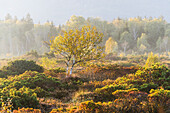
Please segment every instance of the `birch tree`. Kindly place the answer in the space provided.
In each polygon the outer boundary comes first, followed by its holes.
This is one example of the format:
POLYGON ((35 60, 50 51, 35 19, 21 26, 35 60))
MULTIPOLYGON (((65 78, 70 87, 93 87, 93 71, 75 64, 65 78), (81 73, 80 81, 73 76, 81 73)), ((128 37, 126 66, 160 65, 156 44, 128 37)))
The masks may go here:
POLYGON ((168 37, 164 37, 162 41, 163 44, 165 49, 166 54, 168 55, 168 54, 170 47, 170 38, 168 37))
POLYGON ((118 48, 118 46, 117 42, 112 39, 112 37, 111 37, 106 41, 105 48, 105 53, 108 54, 112 53, 117 52, 118 48))
POLYGON ((133 37, 134 40, 138 40, 137 39, 140 35, 142 31, 142 21, 141 21, 137 18, 130 18, 128 22, 128 25, 129 31, 133 37))
POLYGON ((101 57, 103 54, 103 48, 105 47, 100 46, 101 41, 102 43, 103 34, 99 33, 94 26, 92 29, 90 26, 85 26, 81 28, 83 29, 78 29, 66 31, 65 30, 63 35, 60 35, 52 39, 48 44, 48 42, 46 43, 50 46, 51 52, 52 50, 55 54, 59 54, 62 55, 65 59, 65 63, 67 67, 66 72, 66 76, 71 75, 73 70, 74 66, 79 63, 88 61, 101 58, 101 57))
POLYGON ((142 33, 141 37, 138 38, 137 43, 137 48, 140 48, 141 45, 143 45, 147 48, 151 47, 150 46, 148 42, 147 41, 148 36, 146 34, 142 33))
POLYGON ((121 34, 120 43, 122 44, 120 44, 123 49, 124 53, 125 55, 126 53, 126 52, 131 46, 131 44, 130 44, 132 41, 133 40, 131 34, 128 32, 126 31, 121 34))

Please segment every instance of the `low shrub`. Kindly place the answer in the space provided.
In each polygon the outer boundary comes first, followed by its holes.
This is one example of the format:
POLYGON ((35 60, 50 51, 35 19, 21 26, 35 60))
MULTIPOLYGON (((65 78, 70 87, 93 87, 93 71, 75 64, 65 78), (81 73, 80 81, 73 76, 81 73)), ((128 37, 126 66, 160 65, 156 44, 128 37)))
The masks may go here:
POLYGON ((139 99, 135 98, 124 99, 126 98, 122 99, 116 99, 115 101, 103 102, 104 103, 100 102, 88 101, 82 102, 78 105, 71 108, 62 108, 54 109, 49 113, 139 113, 143 112, 144 113, 148 112, 149 113, 153 113, 158 111, 156 105, 154 103, 150 103, 146 101, 142 101, 142 103, 139 99))
POLYGON ((41 110, 40 109, 26 108, 20 108, 22 109, 14 110, 13 109, 13 113, 41 113, 41 110))
POLYGON ((29 89, 33 89, 34 92, 37 93, 38 98, 39 97, 43 97, 54 96, 58 95, 57 93, 53 94, 52 94, 48 92, 53 92, 57 89, 59 90, 64 86, 62 86, 60 81, 57 79, 50 76, 48 76, 42 73, 40 73, 33 71, 34 72, 30 71, 26 71, 25 73, 18 75, 13 76, 15 77, 8 77, 8 79, 2 79, 2 78, 0 79, 1 87, 4 88, 8 89, 9 90, 13 88, 17 89, 17 90, 25 86, 26 87, 31 88, 29 89))
POLYGON ((162 101, 168 101, 169 98, 170 100, 170 90, 166 90, 162 88, 160 89, 152 89, 150 90, 150 94, 148 96, 151 98, 158 98, 155 100, 162 102, 160 101, 164 102, 162 101))
POLYGON ((37 51, 36 50, 32 50, 28 52, 27 51, 26 55, 31 55, 37 57, 39 57, 39 55, 37 51))
POLYGON ((30 61, 24 60, 17 60, 9 62, 8 61, 8 66, 4 66, 2 69, 2 71, 7 72, 9 72, 6 74, 11 75, 16 75, 17 74, 18 75, 23 73, 28 70, 32 71, 36 71, 41 73, 42 72, 44 71, 43 67, 36 64, 36 62, 31 60, 30 61))
POLYGON ((86 69, 80 71, 79 74, 81 76, 85 78, 87 78, 92 81, 96 80, 98 81, 102 81, 108 79, 115 80, 117 78, 122 76, 126 74, 135 73, 137 70, 137 68, 133 66, 129 67, 125 67, 115 64, 103 65, 105 64, 91 64, 93 65, 89 65, 86 69))
POLYGON ((50 52, 52 51, 44 53, 44 56, 50 58, 54 58, 55 56, 54 52, 50 52))
POLYGON ((112 85, 107 85, 101 88, 96 88, 94 92, 95 92, 96 96, 95 94, 95 99, 93 100, 98 101, 110 101, 114 99, 115 99, 113 95, 112 94, 113 92, 117 90, 121 90, 122 88, 122 90, 126 89, 127 84, 123 84, 119 85, 115 84, 110 84, 112 85))
POLYGON ((37 99, 37 94, 34 92, 35 91, 26 87, 23 87, 18 90, 14 88, 13 88, 9 90, 5 88, 3 88, 3 89, 0 93, 2 100, 5 101, 9 98, 11 98, 12 105, 14 109, 17 109, 18 107, 22 108, 23 107, 28 107, 37 108, 39 104, 38 100, 37 99))
POLYGON ((42 57, 40 61, 41 65, 42 66, 47 69, 51 69, 55 68, 57 64, 56 59, 52 58, 54 59, 51 58, 50 60, 48 57, 43 57, 43 59, 42 57))
POLYGON ((139 91, 143 91, 149 93, 149 92, 151 89, 155 89, 159 86, 158 85, 153 83, 153 82, 149 83, 145 83, 141 85, 139 89, 141 90, 139 91))
POLYGON ((89 81, 87 79, 78 77, 77 76, 75 77, 71 77, 63 78, 62 81, 61 81, 66 89, 77 89, 78 90, 80 85, 83 84, 83 83, 89 81))
POLYGON ((60 67, 53 69, 45 70, 43 73, 50 76, 59 78, 60 79, 65 77, 67 75, 65 74, 66 70, 64 68, 60 67))
POLYGON ((150 103, 155 103, 157 108, 157 112, 158 111, 161 113, 169 112, 170 98, 170 90, 166 90, 162 88, 158 89, 154 89, 156 90, 152 89, 150 91, 150 95, 149 93, 148 98, 150 103))
POLYGON ((128 63, 130 62, 126 63, 122 63, 119 65, 125 67, 129 67, 136 66, 132 63, 128 63))

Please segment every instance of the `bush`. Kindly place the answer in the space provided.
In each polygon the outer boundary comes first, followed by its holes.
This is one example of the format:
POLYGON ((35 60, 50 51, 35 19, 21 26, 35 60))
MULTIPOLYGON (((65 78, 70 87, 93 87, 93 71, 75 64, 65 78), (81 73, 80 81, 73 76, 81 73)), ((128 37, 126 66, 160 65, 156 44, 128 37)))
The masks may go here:
POLYGON ((54 58, 55 56, 54 52, 50 52, 52 51, 44 53, 44 56, 50 58, 54 58))
POLYGON ((36 62, 31 60, 30 61, 24 60, 17 60, 9 62, 8 61, 8 66, 4 66, 2 69, 2 71, 7 72, 8 75, 16 75, 17 74, 18 75, 23 73, 28 70, 40 72, 40 73, 44 71, 43 67, 36 64, 36 62))
POLYGON ((98 102, 88 101, 82 102, 77 106, 75 106, 71 108, 62 108, 54 109, 49 113, 157 113, 156 108, 156 107, 153 103, 149 103, 145 101, 146 102, 140 102, 140 100, 136 98, 133 98, 129 99, 117 99, 113 102, 98 102))
POLYGON ((159 113, 165 113, 165 111, 168 113, 169 109, 170 99, 170 90, 165 90, 162 88, 160 89, 154 89, 156 90, 152 89, 150 90, 150 94, 148 96, 149 101, 156 104, 157 105, 157 109, 161 112, 159 113))
POLYGON ((128 85, 124 84, 120 85, 114 84, 111 85, 107 85, 101 88, 96 88, 95 91, 95 95, 96 93, 95 98, 94 100, 97 101, 108 101, 109 99, 109 101, 114 99, 114 95, 113 97, 112 93, 117 90, 122 90, 126 89, 126 86, 128 85))
POLYGON ((11 98, 12 104, 14 109, 17 109, 18 107, 22 108, 23 107, 28 107, 37 108, 39 104, 38 99, 37 101, 37 96, 36 92, 35 94, 33 90, 26 87, 23 87, 18 90, 14 88, 13 88, 9 90, 8 91, 5 87, 1 92, 1 99, 2 97, 3 101, 5 101, 9 98, 11 98))
POLYGON ((126 63, 122 63, 119 65, 125 67, 129 67, 136 66, 132 63, 128 62, 126 63))
POLYGON ((31 55, 37 57, 39 57, 39 55, 37 51, 36 50, 32 50, 28 52, 27 51, 26 55, 31 55))
POLYGON ((42 57, 40 61, 42 66, 47 69, 55 68, 57 64, 56 59, 50 59, 47 57, 43 57, 43 59, 42 57))
POLYGON ((62 82, 63 84, 66 89, 78 89, 81 84, 88 81, 86 80, 88 79, 85 79, 77 77, 69 77, 62 79, 62 82))
POLYGON ((133 89, 123 90, 117 90, 112 93, 112 95, 116 96, 117 98, 120 97, 122 98, 126 96, 125 95, 129 94, 127 93, 134 91, 132 92, 136 92, 140 91, 136 88, 131 88, 133 89))
POLYGON ((114 80, 115 79, 118 77, 123 76, 123 75, 136 72, 137 68, 132 66, 130 67, 125 67, 115 64, 111 64, 107 65, 103 64, 90 64, 92 65, 87 65, 89 66, 85 69, 80 71, 79 74, 80 75, 85 78, 87 78, 92 81, 96 80, 98 81, 102 81, 108 79, 114 80))
MULTIPOLYGON (((3 70, 5 71, 0 70, 0 78, 7 78, 8 75, 11 75, 12 72, 11 71, 3 70)), ((14 74, 14 73, 13 72, 13 74, 14 74)))
POLYGON ((163 98, 167 98, 165 100, 169 98, 170 98, 170 90, 158 89, 153 90, 155 89, 151 89, 150 92, 151 93, 147 96, 152 97, 156 97, 160 98, 160 100, 161 102, 163 98))
POLYGON ((66 72, 65 68, 59 67, 57 68, 48 70, 55 73, 66 72))
POLYGON ((148 92, 152 89, 155 89, 159 86, 158 85, 153 83, 153 82, 149 83, 144 83, 144 84, 140 86, 140 90, 145 92, 150 93, 148 92))
POLYGON ((47 96, 49 95, 48 91, 53 89, 54 90, 55 88, 59 88, 61 87, 61 83, 58 80, 58 79, 48 76, 44 75, 46 74, 36 72, 28 71, 26 71, 26 72, 20 75, 17 75, 13 77, 8 77, 8 79, 0 79, 1 85, 1 87, 9 89, 16 88, 14 89, 19 89, 24 86, 29 88, 34 89, 35 92, 37 93, 38 97, 42 97, 47 96))
POLYGON ((41 113, 41 110, 39 109, 27 108, 21 108, 23 109, 14 110, 13 113, 41 113))
POLYGON ((66 70, 64 68, 60 67, 53 69, 46 70, 45 69, 43 73, 50 76, 59 78, 60 79, 65 77, 67 75, 65 74, 66 70))

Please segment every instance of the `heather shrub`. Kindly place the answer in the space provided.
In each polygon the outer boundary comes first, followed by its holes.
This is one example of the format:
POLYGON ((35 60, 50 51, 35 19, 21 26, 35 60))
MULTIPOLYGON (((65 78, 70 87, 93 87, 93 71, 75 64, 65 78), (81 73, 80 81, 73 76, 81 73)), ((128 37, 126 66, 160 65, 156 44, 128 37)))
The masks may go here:
POLYGON ((28 52, 27 51, 26 55, 31 55, 37 57, 39 57, 39 55, 37 51, 36 50, 32 50, 28 52))
POLYGON ((17 90, 18 89, 13 88, 9 90, 5 88, 3 88, 3 89, 0 93, 2 100, 5 101, 9 98, 11 98, 12 105, 14 109, 17 109, 18 107, 22 108, 23 107, 28 107, 37 108, 39 104, 38 100, 37 99, 37 95, 33 90, 26 87, 23 87, 21 88, 17 90))
POLYGON ((59 67, 54 69, 49 69, 49 71, 53 73, 57 73, 66 72, 65 68, 59 67))
POLYGON ((149 83, 145 83, 141 85, 139 89, 141 90, 139 91, 143 91, 149 93, 149 92, 151 89, 155 89, 159 86, 158 85, 153 83, 153 82, 149 83))
POLYGON ((66 71, 65 68, 59 67, 56 68, 47 70, 43 70, 45 71, 43 73, 50 76, 59 78, 60 79, 65 77, 66 76, 65 71, 66 71))
POLYGON ((89 66, 85 69, 80 71, 79 74, 83 77, 87 78, 92 81, 98 80, 96 81, 102 81, 108 79, 114 80, 119 77, 125 75, 125 74, 134 73, 136 72, 137 68, 133 66, 129 67, 125 67, 115 64, 111 64, 107 65, 103 64, 90 64, 92 65, 87 65, 89 66))
POLYGON ((112 85, 107 85, 101 88, 96 88, 94 92, 95 92, 95 93, 94 97, 95 96, 94 100, 97 101, 109 101, 114 99, 116 98, 112 95, 112 91, 113 92, 117 90, 126 89, 127 84, 123 84, 119 85, 115 84, 110 84, 112 85))
MULTIPOLYGON (((40 73, 33 71, 34 72, 30 71, 26 71, 25 73, 18 75, 13 76, 15 77, 8 77, 8 79, 0 79, 1 85, 1 87, 9 89, 13 88, 20 89, 20 88, 25 86, 26 87, 33 89, 36 94, 37 92, 37 96, 40 97, 50 96, 49 90, 51 93, 51 91, 53 92, 56 88, 60 88, 62 87, 60 81, 57 79, 50 76, 48 76, 42 73, 40 73)), ((56 92, 54 96, 57 95, 58 95, 56 92)))
POLYGON ((23 60, 14 60, 16 61, 12 61, 8 63, 8 66, 4 66, 2 69, 2 71, 6 72, 4 71, 10 72, 7 74, 11 75, 9 74, 13 75, 17 75, 16 74, 18 75, 23 73, 28 70, 32 71, 43 72, 43 67, 38 65, 38 64, 35 63, 37 62, 30 60, 31 61, 23 60))
POLYGON ((148 98, 150 103, 155 103, 156 107, 157 107, 157 111, 162 112, 160 113, 168 112, 169 111, 170 99, 170 90, 166 90, 162 88, 158 89, 151 89, 150 91, 150 95, 149 93, 148 98))
POLYGON ((50 58, 54 58, 55 56, 54 52, 50 52, 52 51, 44 53, 44 56, 50 58))
POLYGON ((83 78, 77 77, 69 77, 62 79, 62 81, 61 81, 66 89, 79 89, 79 86, 85 82, 89 81, 88 80, 83 78))
POLYGON ((146 101, 142 101, 141 103, 140 99, 136 98, 127 98, 129 99, 123 98, 125 99, 117 99, 113 101, 105 102, 100 102, 88 101, 82 102, 78 105, 71 108, 62 108, 62 107, 55 109, 54 109, 49 113, 148 113, 153 113, 157 112, 157 108, 155 104, 154 103, 150 103, 146 101))
POLYGON ((41 66, 42 66, 47 69, 51 69, 55 68, 57 64, 56 59, 51 59, 53 58, 49 59, 48 57, 43 57, 42 59, 41 57, 40 63, 41 61, 41 66))
POLYGON ((22 109, 14 110, 13 113, 42 113, 40 109, 26 108, 20 108, 22 109))
POLYGON ((151 98, 156 98, 158 99, 154 99, 161 102, 162 101, 168 101, 169 98, 170 100, 170 90, 166 90, 162 88, 158 89, 151 89, 149 93, 151 94, 147 95, 151 98))

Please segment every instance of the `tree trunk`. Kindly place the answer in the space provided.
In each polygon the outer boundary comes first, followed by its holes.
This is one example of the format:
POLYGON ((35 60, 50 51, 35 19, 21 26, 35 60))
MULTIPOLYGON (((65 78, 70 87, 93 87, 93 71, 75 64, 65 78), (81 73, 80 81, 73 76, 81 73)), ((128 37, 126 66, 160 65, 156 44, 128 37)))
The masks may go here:
POLYGON ((70 76, 72 74, 73 66, 72 66, 70 70, 70 76))
POLYGON ((66 77, 68 77, 68 73, 69 67, 69 61, 65 64, 67 64, 66 73, 66 77))
POLYGON ((124 55, 126 55, 126 47, 124 47, 124 55))
POLYGON ((72 71, 75 64, 75 58, 73 54, 73 57, 72 66, 70 70, 70 76, 72 73, 72 71))
POLYGON ((133 30, 133 34, 134 40, 138 40, 137 39, 138 35, 137 37, 137 32, 135 28, 133 30))

